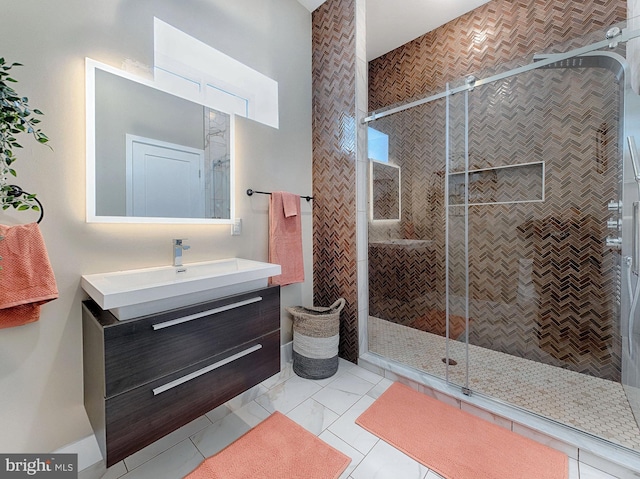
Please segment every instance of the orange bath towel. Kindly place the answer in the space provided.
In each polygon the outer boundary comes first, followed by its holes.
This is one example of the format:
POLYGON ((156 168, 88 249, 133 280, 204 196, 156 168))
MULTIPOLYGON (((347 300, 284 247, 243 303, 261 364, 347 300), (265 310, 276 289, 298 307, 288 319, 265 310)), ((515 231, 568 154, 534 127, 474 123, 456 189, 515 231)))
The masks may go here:
POLYGON ((304 281, 304 268, 302 250, 302 236, 300 206, 300 197, 291 193, 281 192, 272 192, 270 199, 269 222, 269 262, 281 265, 281 275, 271 277, 270 284, 279 285, 286 285, 304 281))
POLYGON ((0 272, 0 328, 6 328, 31 323, 39 319, 41 305, 58 297, 57 284, 48 257, 43 239, 37 222, 25 225, 13 226, 0 225, 0 272))

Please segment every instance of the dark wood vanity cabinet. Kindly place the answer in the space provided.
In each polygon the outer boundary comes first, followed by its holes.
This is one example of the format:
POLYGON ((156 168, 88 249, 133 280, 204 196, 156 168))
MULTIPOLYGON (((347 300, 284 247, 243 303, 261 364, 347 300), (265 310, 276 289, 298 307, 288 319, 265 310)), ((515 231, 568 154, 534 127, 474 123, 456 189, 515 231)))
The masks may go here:
POLYGON ((92 299, 83 302, 84 389, 85 407, 108 467, 254 386, 280 371, 280 287, 274 286, 195 305, 119 322, 110 312, 102 310, 92 299))

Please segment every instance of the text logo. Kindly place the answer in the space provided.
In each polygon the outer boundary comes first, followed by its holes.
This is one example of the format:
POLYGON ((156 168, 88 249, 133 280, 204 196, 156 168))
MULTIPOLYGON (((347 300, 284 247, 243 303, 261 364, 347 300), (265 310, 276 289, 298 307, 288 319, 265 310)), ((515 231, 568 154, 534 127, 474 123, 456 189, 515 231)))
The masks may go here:
POLYGON ((78 475, 77 466, 77 454, 0 454, 0 479, 27 479, 31 478, 54 479, 77 479, 78 475))

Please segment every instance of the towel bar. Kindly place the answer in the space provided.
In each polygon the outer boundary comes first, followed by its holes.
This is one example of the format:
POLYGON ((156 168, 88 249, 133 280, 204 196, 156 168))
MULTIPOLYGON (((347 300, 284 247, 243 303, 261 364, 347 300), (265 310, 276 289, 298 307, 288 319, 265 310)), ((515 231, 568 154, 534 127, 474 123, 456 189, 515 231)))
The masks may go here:
MULTIPOLYGON (((247 193, 248 196, 252 196, 255 192, 255 194, 260 194, 271 195, 271 192, 256 191, 256 190, 251 189, 247 189, 246 193, 247 193)), ((301 198, 306 199, 307 202, 311 201, 313 198, 313 196, 300 196, 301 198)))

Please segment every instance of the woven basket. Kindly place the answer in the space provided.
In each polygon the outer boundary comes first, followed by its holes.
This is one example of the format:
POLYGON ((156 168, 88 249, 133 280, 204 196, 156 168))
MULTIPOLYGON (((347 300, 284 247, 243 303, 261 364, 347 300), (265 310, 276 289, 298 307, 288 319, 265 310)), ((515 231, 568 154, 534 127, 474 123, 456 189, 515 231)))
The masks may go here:
POLYGON ((309 379, 321 379, 329 377, 336 373, 338 366, 338 358, 340 314, 345 305, 345 299, 341 298, 328 307, 306 307, 298 306, 285 308, 293 317, 293 370, 298 376, 309 379))

